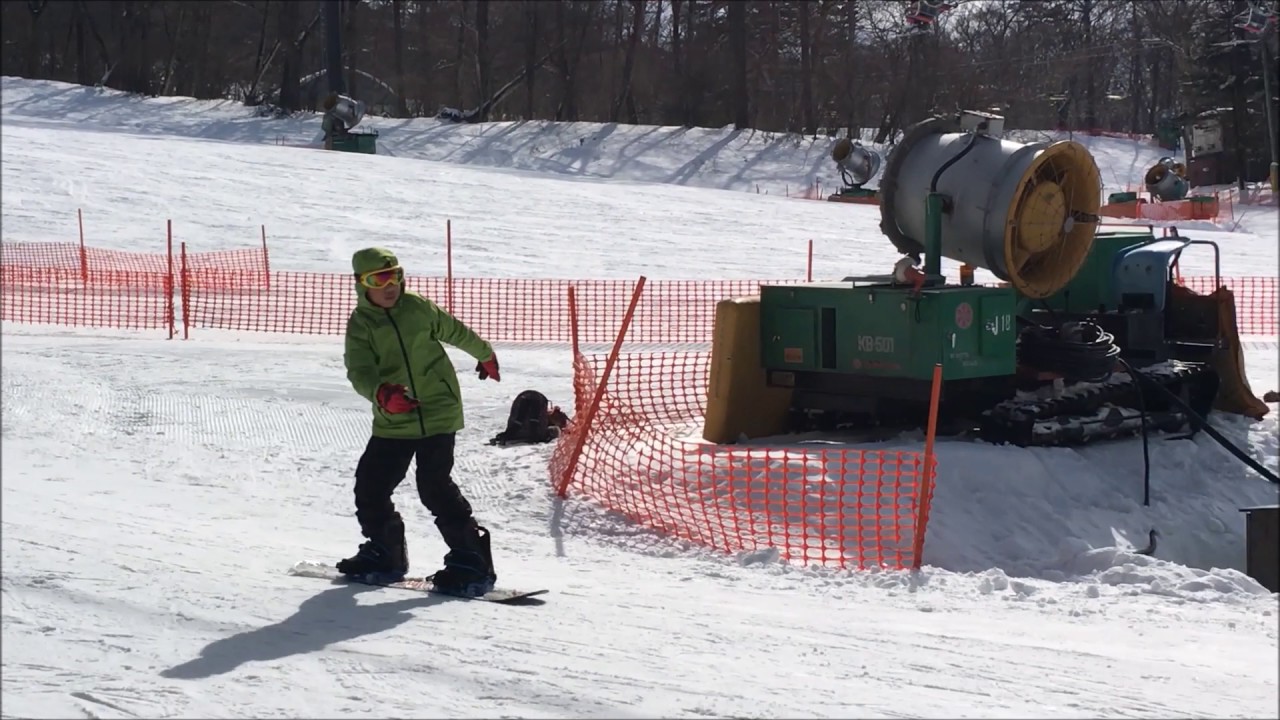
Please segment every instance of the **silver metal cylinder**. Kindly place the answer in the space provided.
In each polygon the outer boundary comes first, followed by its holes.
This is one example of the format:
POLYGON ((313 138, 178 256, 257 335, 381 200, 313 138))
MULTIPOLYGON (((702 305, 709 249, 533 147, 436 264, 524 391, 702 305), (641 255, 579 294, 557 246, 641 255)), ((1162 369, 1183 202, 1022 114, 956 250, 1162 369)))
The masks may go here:
POLYGON ((1185 167, 1171 158, 1164 157, 1147 171, 1144 177, 1147 190, 1156 198, 1163 201, 1174 201, 1184 199, 1188 194, 1190 187, 1185 177, 1185 167))
POLYGON ((1046 297, 1067 283, 1083 263, 1091 247, 1101 201, 1100 175, 1091 155, 1081 144, 1070 142, 1022 144, 979 133, 960 132, 960 119, 939 118, 914 126, 892 152, 881 180, 882 229, 902 252, 917 255, 924 253, 925 200, 937 175, 936 191, 949 197, 942 219, 941 252, 944 257, 987 269, 1028 297, 1046 297), (960 155, 972 139, 972 147, 954 163, 947 163, 960 155))
MULTIPOLYGON (((950 197, 950 212, 944 213, 942 225, 942 252, 947 258, 988 269, 1002 279, 1007 279, 1004 257, 1004 216, 1011 204, 1020 179, 1042 145, 1025 145, 977 135, 973 148, 938 179, 937 191, 950 197)), ((899 167, 892 214, 904 234, 923 242, 925 235, 925 198, 929 193, 933 176, 944 163, 961 152, 970 138, 970 134, 951 133, 921 138, 899 167)))
POLYGON ((351 98, 343 95, 339 95, 334 106, 329 112, 339 120, 343 122, 346 128, 350 129, 357 125, 361 120, 365 112, 365 107, 363 102, 351 98))

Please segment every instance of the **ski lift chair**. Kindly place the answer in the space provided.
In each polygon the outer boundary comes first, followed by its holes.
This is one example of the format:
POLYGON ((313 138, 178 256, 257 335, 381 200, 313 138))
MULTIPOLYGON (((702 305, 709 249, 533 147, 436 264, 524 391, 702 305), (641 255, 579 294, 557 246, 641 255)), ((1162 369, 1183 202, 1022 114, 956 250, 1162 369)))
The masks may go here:
POLYGON ((1275 25, 1277 21, 1277 13, 1261 5, 1251 5, 1249 10, 1236 17, 1235 26, 1251 34, 1262 34, 1271 26, 1275 25))
POLYGON ((920 27, 932 25, 940 14, 950 9, 950 5, 943 0, 916 0, 909 9, 906 15, 906 20, 909 25, 920 27))

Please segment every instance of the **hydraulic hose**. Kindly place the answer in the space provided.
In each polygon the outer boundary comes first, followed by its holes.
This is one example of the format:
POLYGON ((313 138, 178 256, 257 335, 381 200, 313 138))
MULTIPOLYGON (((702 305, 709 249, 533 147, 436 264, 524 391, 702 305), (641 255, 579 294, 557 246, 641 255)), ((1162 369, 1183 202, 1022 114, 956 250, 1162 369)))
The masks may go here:
POLYGON ((1162 385, 1140 374, 1136 374, 1140 382, 1146 382, 1163 392, 1171 402, 1197 422, 1202 430, 1221 445, 1226 450, 1272 483, 1280 484, 1280 477, 1266 468, 1220 433, 1217 429, 1212 427, 1205 418, 1192 409, 1185 401, 1162 385))
POLYGON ((1024 327, 1019 336, 1017 352, 1019 364, 1039 370, 1058 373, 1068 382, 1099 382, 1109 377, 1120 355, 1120 350, 1111 334, 1093 322, 1066 322, 1057 327, 1034 324, 1024 327))
MULTIPOLYGON (((1150 467, 1149 436, 1145 398, 1139 386, 1138 399, 1140 416, 1141 434, 1143 457, 1143 506, 1150 506, 1150 467)), ((1140 384, 1139 375, 1127 361, 1120 359, 1118 360, 1135 381, 1140 384)), ((1155 531, 1153 528, 1150 547, 1153 553, 1155 546, 1155 531)))
POLYGON ((970 135, 963 149, 957 154, 943 163, 936 171, 931 179, 929 193, 937 193, 937 185, 944 172, 964 157, 974 146, 978 137, 978 133, 975 129, 970 135))

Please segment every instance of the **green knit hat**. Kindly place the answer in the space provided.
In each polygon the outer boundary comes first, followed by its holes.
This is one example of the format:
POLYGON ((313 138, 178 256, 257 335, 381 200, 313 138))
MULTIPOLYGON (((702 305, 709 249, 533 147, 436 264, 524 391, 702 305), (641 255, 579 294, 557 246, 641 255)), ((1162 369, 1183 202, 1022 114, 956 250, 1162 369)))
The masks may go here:
POLYGON ((353 272, 358 276, 373 271, 394 267, 400 264, 392 252, 386 249, 377 247, 372 247, 359 250, 352 256, 352 264, 353 272))

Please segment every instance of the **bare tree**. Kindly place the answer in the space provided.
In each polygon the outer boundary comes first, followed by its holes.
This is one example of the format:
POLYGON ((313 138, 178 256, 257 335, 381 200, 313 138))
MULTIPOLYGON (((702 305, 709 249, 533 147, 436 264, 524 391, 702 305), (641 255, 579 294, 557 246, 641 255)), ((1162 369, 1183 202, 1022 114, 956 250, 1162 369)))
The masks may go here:
POLYGON ((1240 40, 1231 23, 1239 0, 998 0, 960 5, 922 33, 907 27, 905 0, 572 0, 495 3, 485 0, 229 0, 220 3, 171 0, 36 1, 0 3, 0 57, 6 73, 153 93, 274 103, 283 112, 315 107, 327 73, 324 41, 317 40, 322 6, 340 9, 342 58, 332 70, 376 112, 405 115, 436 112, 441 106, 466 108, 469 121, 492 116, 711 126, 813 132, 819 129, 877 127, 876 139, 891 142, 902 128, 925 115, 963 107, 998 108, 1013 126, 1153 132, 1160 119, 1196 113, 1212 103, 1239 107, 1241 134, 1248 134, 1260 109, 1259 58, 1210 53, 1211 44, 1240 40), (1212 22, 1221 30, 1211 41, 1202 29, 1212 22), (513 91, 521 100, 503 104, 513 91))

